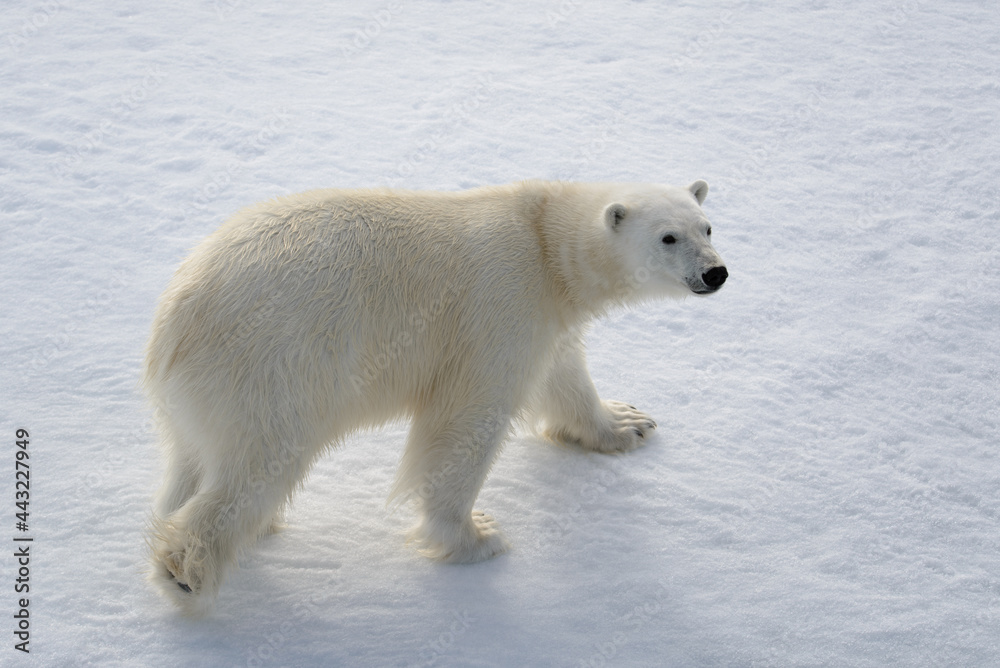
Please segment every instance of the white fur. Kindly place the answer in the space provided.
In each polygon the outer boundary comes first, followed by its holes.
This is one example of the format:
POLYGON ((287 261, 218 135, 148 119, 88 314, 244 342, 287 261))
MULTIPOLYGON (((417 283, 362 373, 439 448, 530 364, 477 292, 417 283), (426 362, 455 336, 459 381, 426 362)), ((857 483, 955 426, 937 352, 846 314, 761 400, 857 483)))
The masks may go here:
POLYGON ((708 186, 698 181, 689 188, 647 185, 527 182, 456 193, 324 190, 268 201, 240 212, 198 246, 180 268, 161 298, 148 344, 144 380, 162 432, 167 469, 149 534, 154 582, 188 614, 206 613, 238 551, 270 528, 318 455, 350 433, 405 415, 413 422, 392 496, 419 502, 422 520, 411 536, 425 555, 448 562, 476 562, 503 552, 508 546, 491 518, 473 510, 473 503, 513 420, 529 420, 555 439, 573 442, 588 450, 611 452, 633 449, 655 425, 648 416, 623 403, 600 400, 587 371, 582 343, 585 324, 613 306, 704 289, 703 273, 722 264, 707 239, 708 224, 699 206, 708 186))

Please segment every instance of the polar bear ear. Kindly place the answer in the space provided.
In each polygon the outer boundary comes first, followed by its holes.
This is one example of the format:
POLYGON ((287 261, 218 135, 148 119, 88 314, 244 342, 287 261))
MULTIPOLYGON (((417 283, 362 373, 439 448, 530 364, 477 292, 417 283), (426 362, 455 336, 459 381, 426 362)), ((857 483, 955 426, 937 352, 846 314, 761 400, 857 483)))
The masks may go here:
POLYGON ((689 190, 695 197, 699 205, 703 203, 708 193, 708 184, 703 180, 697 180, 689 186, 689 190))
POLYGON ((613 231, 618 231, 621 222, 627 214, 627 209, 624 204, 616 203, 611 203, 604 208, 604 219, 607 226, 613 231))

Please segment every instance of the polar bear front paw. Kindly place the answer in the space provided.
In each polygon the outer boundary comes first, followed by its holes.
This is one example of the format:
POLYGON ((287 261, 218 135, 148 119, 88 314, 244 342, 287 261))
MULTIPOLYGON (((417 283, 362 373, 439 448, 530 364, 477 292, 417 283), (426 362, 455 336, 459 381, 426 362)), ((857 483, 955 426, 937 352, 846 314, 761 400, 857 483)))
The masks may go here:
POLYGON ((596 447, 583 443, 584 447, 601 452, 623 452, 632 450, 642 445, 646 437, 656 426, 655 421, 648 415, 640 411, 633 406, 618 401, 608 400, 602 400, 604 429, 600 440, 596 443, 596 447))
POLYGON ((656 423, 651 417, 628 404, 611 400, 601 400, 599 408, 589 424, 558 428, 549 427, 545 432, 548 437, 558 441, 573 443, 586 450, 605 453, 626 452, 641 446, 649 433, 656 428, 656 423))

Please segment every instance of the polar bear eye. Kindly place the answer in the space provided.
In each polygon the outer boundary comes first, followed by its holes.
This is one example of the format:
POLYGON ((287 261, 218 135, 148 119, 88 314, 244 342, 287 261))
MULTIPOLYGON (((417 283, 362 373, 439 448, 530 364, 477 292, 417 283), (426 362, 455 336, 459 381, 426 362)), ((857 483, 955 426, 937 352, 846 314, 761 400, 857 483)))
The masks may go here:
POLYGON ((672 235, 665 235, 662 239, 663 243, 668 245, 676 243, 676 238, 672 235))
POLYGON ((709 236, 711 236, 712 232, 712 228, 710 226, 705 233, 709 236))

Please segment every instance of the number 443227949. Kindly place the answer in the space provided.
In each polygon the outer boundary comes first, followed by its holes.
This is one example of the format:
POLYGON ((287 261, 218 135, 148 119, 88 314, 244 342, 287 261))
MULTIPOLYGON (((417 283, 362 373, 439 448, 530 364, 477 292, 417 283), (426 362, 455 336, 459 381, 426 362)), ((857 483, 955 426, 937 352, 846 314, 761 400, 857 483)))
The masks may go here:
POLYGON ((16 527, 19 531, 28 531, 28 519, 29 513, 28 509, 30 497, 30 467, 28 462, 29 456, 28 448, 29 440, 29 432, 24 429, 17 429, 16 434, 15 474, 16 486, 15 494, 17 511, 15 515, 17 520, 16 527))

